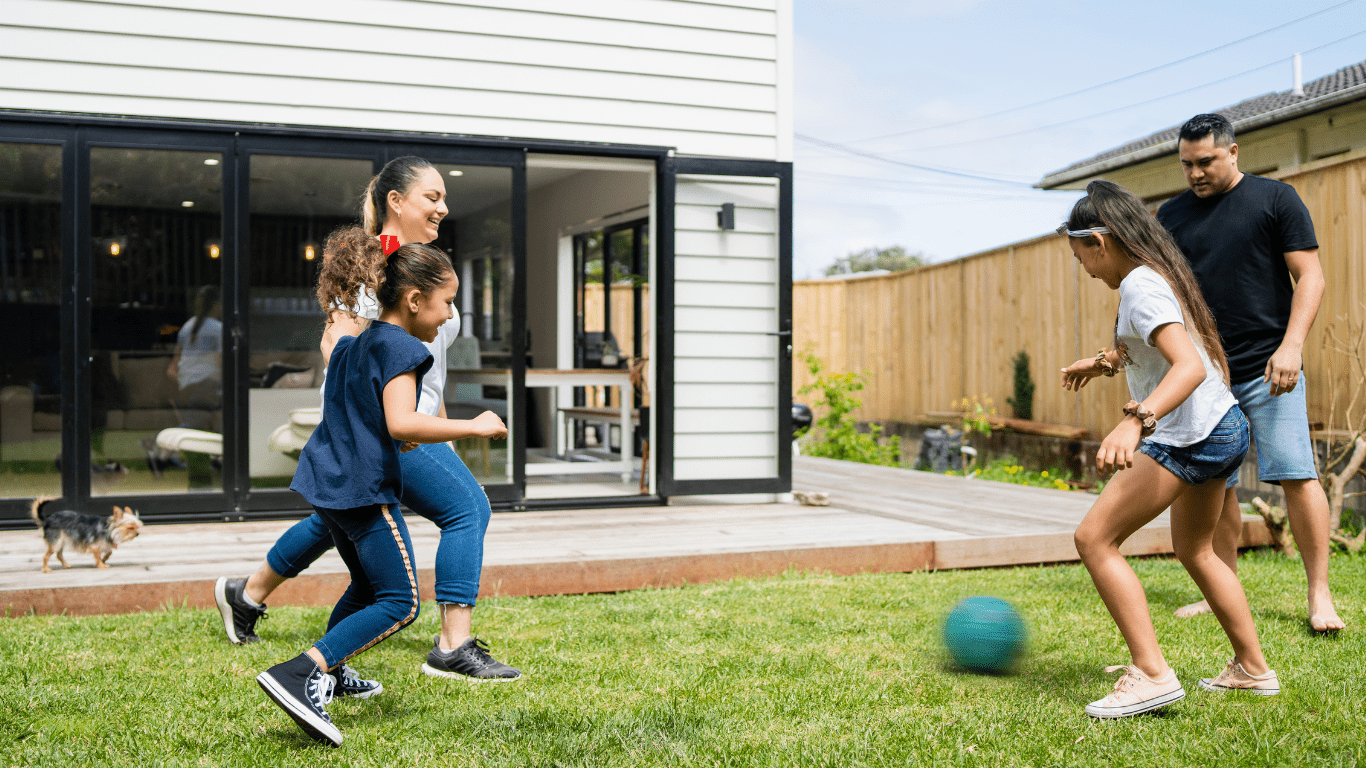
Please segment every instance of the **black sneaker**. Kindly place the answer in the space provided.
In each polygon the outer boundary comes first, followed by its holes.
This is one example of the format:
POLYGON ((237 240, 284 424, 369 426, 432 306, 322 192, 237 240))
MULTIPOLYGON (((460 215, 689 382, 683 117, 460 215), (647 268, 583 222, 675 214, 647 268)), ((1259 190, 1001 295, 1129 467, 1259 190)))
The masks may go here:
POLYGON ((355 671, 347 665, 343 664, 329 673, 336 680, 333 692, 334 696, 343 697, 351 697, 359 699, 366 699, 382 693, 384 689, 382 684, 377 681, 361 679, 355 671))
POLYGON ((323 707, 331 701, 334 682, 334 678, 320 669, 306 653, 274 666, 257 676, 256 680, 268 697, 284 710, 310 737, 318 741, 328 743, 335 747, 342 745, 343 737, 323 707))
POLYGON ((440 648, 439 635, 434 638, 434 645, 421 669, 424 674, 435 677, 464 678, 472 682, 504 682, 519 679, 520 671, 496 660, 488 653, 489 645, 476 638, 469 638, 454 650, 446 651, 440 648))
POLYGON ((246 598, 244 592, 246 579, 230 579, 220 576, 215 585, 215 600, 223 620, 225 632, 232 643, 240 645, 259 641, 259 637, 253 631, 258 620, 266 616, 266 605, 253 606, 246 598))

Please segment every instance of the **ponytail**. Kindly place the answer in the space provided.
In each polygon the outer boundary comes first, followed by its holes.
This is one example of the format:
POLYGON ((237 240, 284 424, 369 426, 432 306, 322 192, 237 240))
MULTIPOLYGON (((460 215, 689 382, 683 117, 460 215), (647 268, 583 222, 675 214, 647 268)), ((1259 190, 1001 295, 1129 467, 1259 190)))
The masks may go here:
MULTIPOLYGON (((1115 183, 1103 180, 1094 180, 1086 186, 1087 196, 1077 201, 1066 223, 1059 231, 1079 232, 1100 227, 1106 228, 1134 261, 1155 271, 1166 280, 1179 302, 1188 331, 1203 344, 1209 357, 1223 373, 1225 383, 1229 382, 1229 369, 1214 318, 1205 301, 1189 264, 1170 235, 1136 195, 1115 183)), ((1079 237, 1089 245, 1096 245, 1096 235, 1088 233, 1079 237)))
POLYGON ((384 277, 384 254, 377 240, 358 227, 349 224, 334 231, 328 236, 324 246, 324 260, 318 277, 317 298, 320 306, 325 313, 339 310, 354 316, 359 304, 359 295, 362 285, 375 295, 384 277))
POLYGON ((377 236, 382 230, 388 218, 388 196, 391 191, 397 191, 400 196, 406 195, 418 181, 425 169, 433 168, 432 164, 423 158, 409 155, 396 158, 388 162, 377 175, 372 178, 367 186, 362 202, 362 212, 364 231, 372 236, 377 236))

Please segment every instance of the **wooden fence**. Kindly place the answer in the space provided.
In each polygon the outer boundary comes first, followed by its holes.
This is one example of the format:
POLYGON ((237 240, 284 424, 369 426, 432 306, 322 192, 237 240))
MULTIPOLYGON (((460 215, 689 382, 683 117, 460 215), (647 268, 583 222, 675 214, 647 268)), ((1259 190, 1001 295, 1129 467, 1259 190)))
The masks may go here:
MULTIPOLYGON (((1001 416, 1013 415, 1006 399, 1014 393, 1012 359, 1021 349, 1029 354, 1035 387, 1034 420, 1085 427, 1098 439, 1113 427, 1128 396, 1122 378, 1097 380, 1077 394, 1061 389, 1060 369, 1111 344, 1119 294, 1086 275, 1061 237, 1049 235, 903 273, 836 280, 794 282, 794 400, 809 403, 815 398, 798 391, 812 380, 799 354, 807 348, 835 371, 863 371, 869 378, 857 416, 864 420, 921 421, 929 414, 954 410, 954 402, 968 396, 991 402, 1001 416)), ((1350 388, 1364 386, 1348 369, 1346 358, 1323 349, 1327 325, 1366 320, 1366 150, 1273 174, 1298 189, 1315 222, 1327 289, 1304 355, 1311 421, 1328 422, 1330 391, 1336 391, 1339 416, 1350 388)))

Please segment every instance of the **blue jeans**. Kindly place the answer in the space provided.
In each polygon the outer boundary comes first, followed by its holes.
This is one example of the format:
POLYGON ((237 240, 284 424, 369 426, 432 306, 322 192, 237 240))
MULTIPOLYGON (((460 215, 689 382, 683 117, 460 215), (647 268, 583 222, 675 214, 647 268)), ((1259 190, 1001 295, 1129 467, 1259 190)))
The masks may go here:
MULTIPOLYGON (((1318 477, 1307 416, 1306 387, 1305 376, 1301 373, 1294 388, 1289 392, 1274 397, 1270 395, 1270 384, 1259 378, 1232 386, 1231 390, 1251 424, 1260 481, 1279 485, 1281 480, 1314 479, 1318 477)), ((1237 484, 1235 477, 1230 479, 1229 488, 1237 484)))
POLYGON ((1238 406, 1234 405, 1224 415, 1221 420, 1204 440, 1186 447, 1176 447, 1144 439, 1138 451, 1149 456, 1181 480, 1192 485, 1200 485, 1212 479, 1224 479, 1235 475, 1245 456, 1250 444, 1250 434, 1247 420, 1238 406))
POLYGON ((350 571, 351 583, 335 607, 326 633, 315 645, 331 668, 370 648, 414 621, 419 614, 420 606, 412 546, 406 526, 396 505, 377 505, 347 510, 331 510, 315 506, 316 513, 330 531, 340 555, 350 571))
MULTIPOLYGON (((484 537, 491 514, 489 502, 481 486, 456 454, 444 443, 422 445, 400 456, 403 479, 402 504, 436 524, 442 530, 435 565, 435 594, 438 602, 475 605, 480 583, 484 537)), ((294 525, 279 538, 267 555, 267 562, 276 573, 287 578, 297 576, 333 545, 333 534, 315 513, 294 525)))

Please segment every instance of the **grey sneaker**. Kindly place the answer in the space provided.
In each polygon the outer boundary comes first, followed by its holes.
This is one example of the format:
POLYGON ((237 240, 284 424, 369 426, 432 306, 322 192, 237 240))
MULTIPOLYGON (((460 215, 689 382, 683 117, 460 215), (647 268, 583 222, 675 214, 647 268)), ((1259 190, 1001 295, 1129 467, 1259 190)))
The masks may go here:
POLYGON ((489 646, 478 638, 469 638, 454 650, 446 651, 440 648, 439 635, 434 638, 434 645, 421 669, 424 674, 435 677, 464 678, 471 682, 505 682, 518 679, 521 675, 520 671, 494 659, 488 652, 489 646))
POLYGON ((223 621, 225 632, 232 643, 240 645, 259 641, 259 637, 253 631, 258 620, 265 617, 267 608, 264 604, 257 606, 251 604, 244 595, 245 579, 231 579, 221 576, 216 582, 214 591, 216 603, 223 621))
POLYGON ((343 664, 329 673, 337 681, 333 690, 335 696, 365 699, 375 696, 383 692, 383 685, 378 681, 362 679, 355 670, 343 664))

